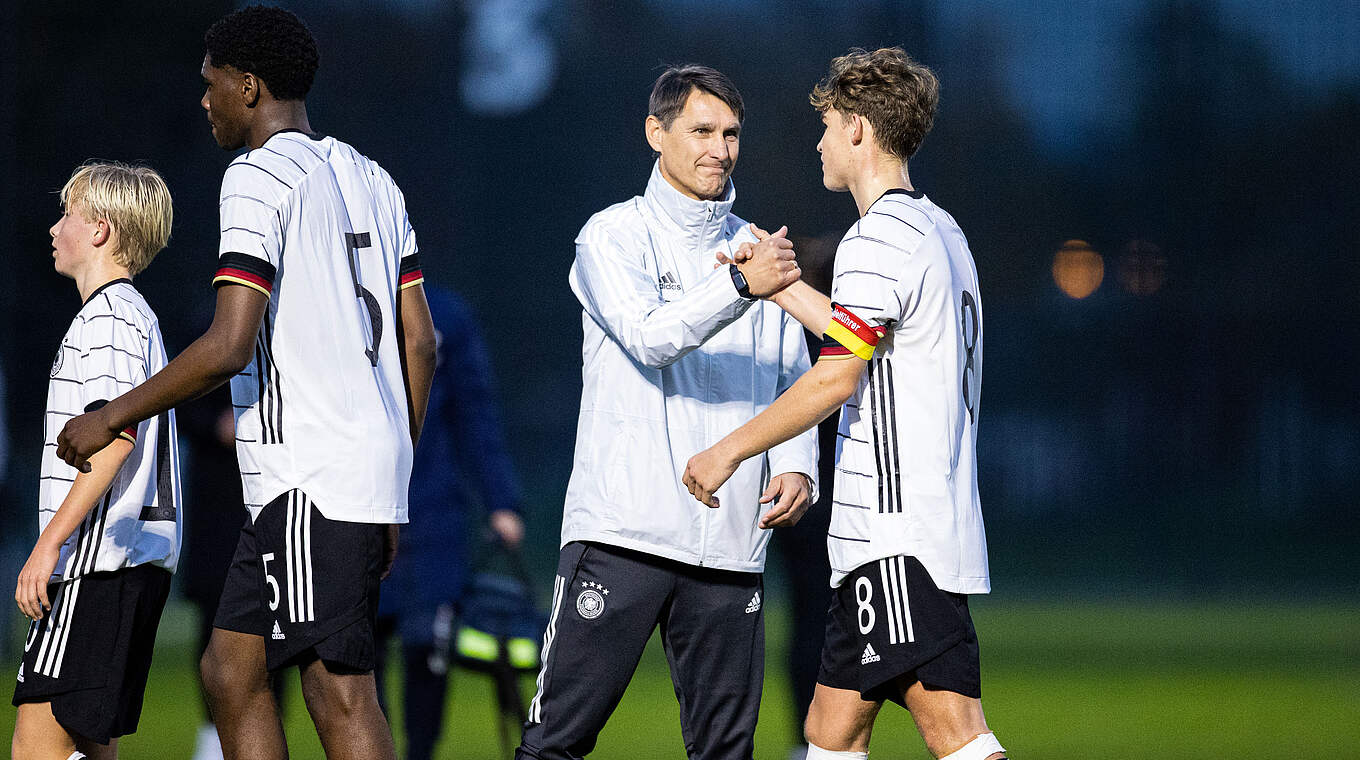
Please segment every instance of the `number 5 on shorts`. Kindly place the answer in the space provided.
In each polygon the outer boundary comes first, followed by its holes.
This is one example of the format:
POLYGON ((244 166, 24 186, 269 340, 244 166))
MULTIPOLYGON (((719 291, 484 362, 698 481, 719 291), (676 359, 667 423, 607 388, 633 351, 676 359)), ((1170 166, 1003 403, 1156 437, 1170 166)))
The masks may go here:
POLYGON ((274 552, 262 554, 261 557, 266 582, 270 587, 273 594, 273 597, 269 604, 269 608, 272 612, 277 610, 281 598, 279 585, 277 581, 268 570, 268 562, 274 559, 274 552))

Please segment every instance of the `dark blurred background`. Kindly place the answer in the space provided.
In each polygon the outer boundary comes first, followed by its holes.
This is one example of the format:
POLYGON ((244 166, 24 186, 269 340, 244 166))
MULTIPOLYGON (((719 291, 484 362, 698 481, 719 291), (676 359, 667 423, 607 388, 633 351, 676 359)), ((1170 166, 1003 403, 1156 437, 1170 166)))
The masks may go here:
MULTIPOLYGON (((856 215, 852 199, 823 190, 815 148, 821 127, 805 96, 832 58, 853 46, 900 45, 937 70, 943 85, 937 124, 910 168, 914 182, 954 215, 968 235, 982 280, 986 343, 980 461, 996 594, 1019 598, 1078 592, 1087 596, 1344 597, 1359 591, 1360 432, 1356 242, 1360 235, 1360 14, 1344 0, 1281 4, 1248 0, 951 3, 927 0, 888 2, 585 2, 570 0, 299 0, 281 3, 302 15, 319 39, 323 63, 310 99, 311 123, 381 162, 404 189, 429 278, 462 293, 489 333, 511 449, 527 490, 530 558, 545 580, 553 566, 580 391, 580 309, 565 282, 576 232, 592 212, 642 191, 653 160, 641 134, 650 84, 666 63, 703 62, 729 73, 747 99, 735 212, 770 228, 787 223, 802 250, 833 245, 856 215)), ((232 156, 216 148, 199 104, 203 32, 232 2, 21 2, 0 4, 0 229, 10 272, 0 292, 8 461, 2 517, 6 569, 16 572, 32 543, 42 417, 50 358, 79 303, 74 286, 52 271, 47 230, 60 214, 56 194, 74 167, 89 157, 146 162, 164 174, 176 199, 173 241, 137 283, 158 313, 172 354, 200 333, 212 314, 220 175, 232 156)))

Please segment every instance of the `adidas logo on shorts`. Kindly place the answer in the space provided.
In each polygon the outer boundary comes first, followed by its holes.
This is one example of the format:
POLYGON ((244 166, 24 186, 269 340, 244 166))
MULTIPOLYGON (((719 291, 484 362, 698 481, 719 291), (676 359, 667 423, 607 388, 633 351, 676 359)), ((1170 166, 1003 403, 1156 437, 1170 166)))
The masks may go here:
POLYGON ((24 683, 25 679, 24 667, 24 663, 21 662, 17 677, 17 681, 20 683, 24 683))
POLYGON ((274 640, 284 640, 286 637, 282 631, 278 621, 275 619, 271 638, 274 640))
POLYGON ((880 661, 881 657, 876 653, 871 644, 866 643, 866 646, 861 657, 861 665, 864 665, 880 661))
POLYGON ((761 601, 759 592, 757 590, 745 609, 745 614, 750 614, 759 611, 761 607, 761 601))

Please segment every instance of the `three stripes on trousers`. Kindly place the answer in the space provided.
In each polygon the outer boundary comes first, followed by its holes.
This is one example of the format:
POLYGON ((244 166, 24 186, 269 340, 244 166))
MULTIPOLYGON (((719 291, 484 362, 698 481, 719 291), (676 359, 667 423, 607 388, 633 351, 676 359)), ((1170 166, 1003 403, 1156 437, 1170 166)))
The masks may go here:
POLYGON ((565 587, 566 579, 559 574, 555 578, 551 615, 544 636, 544 642, 541 653, 542 665, 536 681, 536 692, 531 701, 528 716, 528 723, 542 723, 542 702, 549 657, 555 635, 565 587))

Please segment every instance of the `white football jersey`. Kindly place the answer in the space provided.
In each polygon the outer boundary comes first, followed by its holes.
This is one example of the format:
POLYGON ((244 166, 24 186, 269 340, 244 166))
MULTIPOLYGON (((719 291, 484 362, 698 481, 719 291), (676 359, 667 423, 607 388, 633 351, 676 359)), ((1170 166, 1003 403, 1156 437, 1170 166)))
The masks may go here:
POLYGON ((270 296, 252 363, 231 381, 239 459, 245 500, 253 518, 274 498, 292 489, 302 489, 326 518, 352 522, 405 523, 412 454, 406 392, 397 342, 397 291, 422 283, 416 242, 400 191, 383 169, 342 141, 291 130, 272 135, 263 145, 236 158, 225 172, 220 195, 221 236, 215 286, 242 285, 270 296))
POLYGON ((900 553, 918 558, 939 588, 964 595, 990 591, 985 536, 977 486, 975 452, 982 359, 982 321, 976 269, 965 237, 953 218, 920 193, 893 189, 877 200, 843 238, 837 250, 832 291, 835 317, 828 335, 845 337, 823 349, 823 360, 856 353, 870 362, 857 390, 843 407, 837 439, 833 510, 828 540, 833 586, 860 565, 900 553))
MULTIPOLYGON (((129 280, 119 279, 102 286, 87 299, 67 330, 52 364, 44 426, 44 450, 41 463, 39 498, 39 531, 44 530, 69 493, 78 472, 56 455, 57 438, 68 419, 97 408, 143 382, 168 362, 156 316, 129 280)), ((52 583, 148 563, 173 571, 177 563, 182 533, 179 464, 173 409, 121 432, 120 436, 135 443, 132 452, 120 468, 107 492, 62 546, 52 583)))

